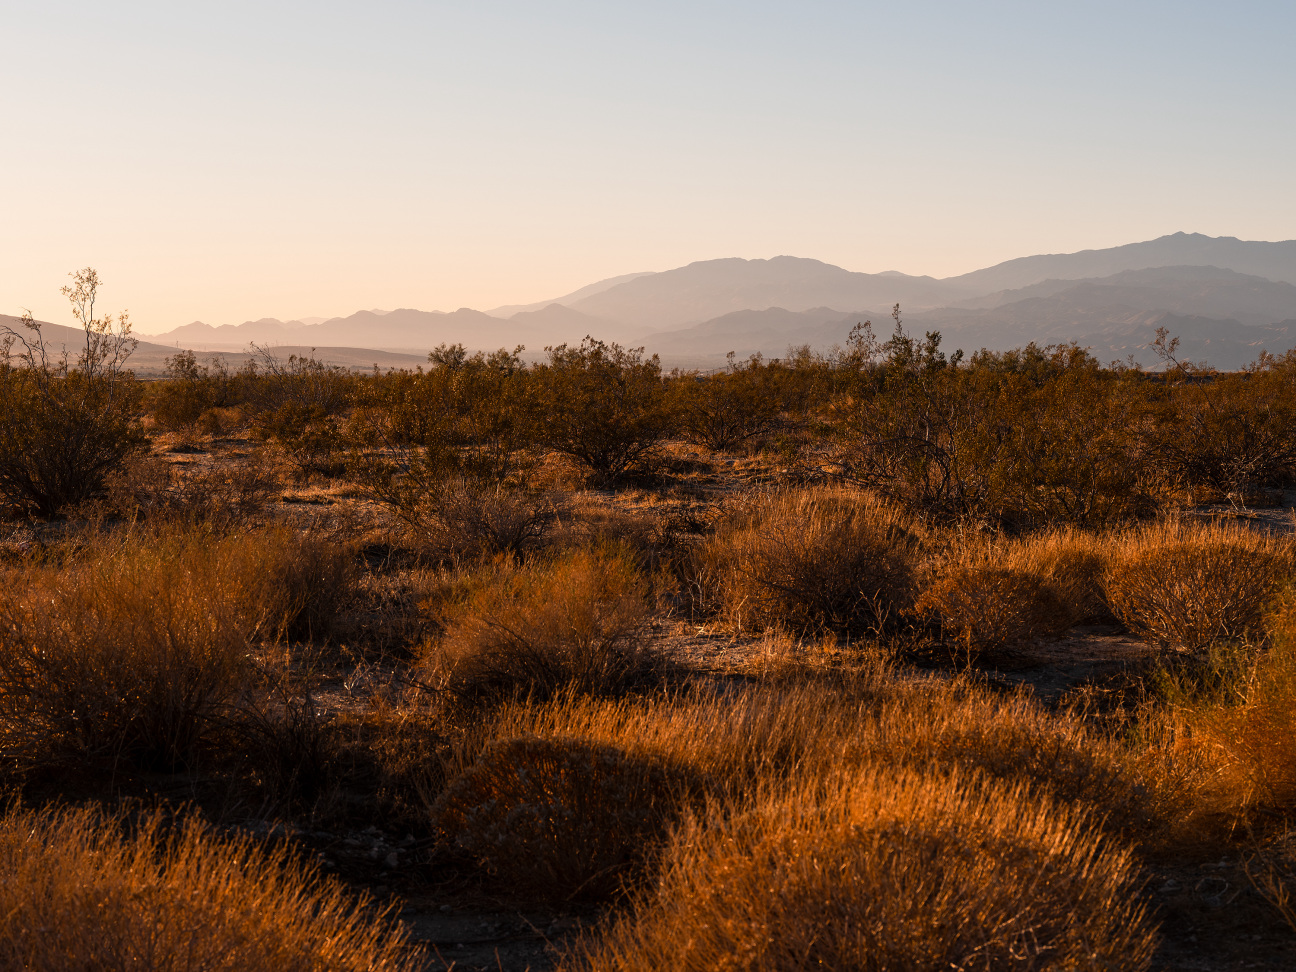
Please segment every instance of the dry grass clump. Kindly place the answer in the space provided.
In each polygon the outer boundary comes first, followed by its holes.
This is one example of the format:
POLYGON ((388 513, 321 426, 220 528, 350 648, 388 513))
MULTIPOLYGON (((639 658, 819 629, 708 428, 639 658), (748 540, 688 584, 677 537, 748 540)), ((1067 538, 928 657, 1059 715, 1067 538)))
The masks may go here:
POLYGON ((1266 625, 1272 646, 1258 655, 1241 674, 1234 698, 1223 698, 1194 707, 1187 712, 1187 720, 1194 732, 1193 744, 1208 761, 1214 772, 1211 790, 1217 804, 1222 801, 1228 809, 1236 810, 1258 805, 1273 808, 1296 807, 1296 591, 1288 590, 1277 602, 1266 625))
POLYGON ((727 689, 692 689, 667 695, 609 700, 567 694, 540 705, 518 701, 502 707, 476 739, 466 740, 459 764, 466 767, 491 739, 577 740, 687 767, 712 795, 736 799, 766 787, 830 776, 845 767, 885 766, 912 771, 975 774, 1026 784, 1063 802, 1093 807, 1115 827, 1132 833, 1173 814, 1174 782, 1145 779, 1124 747, 1090 728, 1079 715, 1049 712, 1026 695, 997 696, 965 680, 902 681, 875 670, 839 680, 825 678, 727 689))
POLYGON ((699 585, 704 589, 713 585, 717 609, 736 627, 762 629, 780 627, 799 632, 832 630, 859 631, 878 629, 911 607, 919 541, 913 527, 897 510, 852 492, 804 491, 775 494, 757 501, 751 507, 720 525, 698 554, 699 585))
POLYGON ((487 582, 470 591, 449 622, 441 640, 427 649, 421 665, 429 681, 462 704, 494 704, 519 694, 544 699, 567 687, 599 694, 615 694, 652 680, 660 664, 657 656, 644 650, 636 634, 648 615, 646 583, 628 555, 616 548, 582 549, 526 566, 497 561, 487 582))
POLYGON ((124 837, 125 823, 117 818, 100 819, 86 810, 9 811, 0 826, 0 967, 34 972, 101 969, 182 972, 313 972, 318 969, 390 972, 417 968, 399 925, 347 894, 337 882, 318 880, 310 870, 288 859, 284 851, 262 852, 247 839, 215 840, 195 821, 168 827, 161 816, 146 816, 124 837))
POLYGON ((89 551, 72 561, 11 571, 3 580, 8 595, 0 604, 0 727, 6 751, 24 760, 130 761, 147 768, 171 769, 189 764, 228 706, 249 688, 252 673, 248 653, 251 642, 319 623, 348 568, 336 549, 284 529, 220 538, 201 532, 167 531, 135 534, 89 551))
POLYGON ((504 553, 519 553, 537 546, 557 518, 558 505, 553 496, 528 492, 468 478, 459 477, 440 481, 426 491, 404 499, 397 508, 409 527, 415 542, 438 556, 453 559, 465 558, 472 559, 504 553))
POLYGON ((1149 528, 1123 540, 1103 581, 1107 598, 1116 615, 1133 633, 1162 648, 1189 653, 1200 652, 1216 642, 1240 639, 1258 627, 1264 606, 1292 575, 1291 544, 1239 527, 1171 523, 1149 528))
POLYGON ((567 693, 540 705, 520 701, 501 707, 492 723, 483 728, 483 737, 468 744, 479 749, 490 738, 580 739, 597 746, 613 746, 630 753, 688 767, 712 792, 740 795, 763 783, 819 773, 841 760, 850 758, 850 745, 886 690, 880 681, 863 679, 850 687, 821 683, 749 687, 736 691, 702 688, 656 696, 601 699, 567 693))
POLYGON ((955 631, 960 642, 970 651, 990 649, 1047 634, 1055 634, 1065 629, 1066 616, 1057 592, 1037 573, 996 566, 955 566, 940 574, 923 593, 915 605, 918 613, 936 618, 946 629, 955 631))
POLYGON ((636 895, 634 911, 570 953, 562 967, 569 970, 800 970, 812 968, 874 970, 1147 969, 1155 943, 1154 929, 1137 894, 1137 868, 1130 851, 1107 841, 1084 813, 1030 794, 1024 787, 988 783, 978 778, 886 773, 870 768, 768 797, 750 809, 716 809, 681 826, 668 847, 657 887, 636 895))
POLYGON ((696 787, 686 767, 641 753, 570 737, 502 739, 487 746, 474 765, 451 782, 431 809, 436 826, 458 849, 472 856, 513 891, 559 898, 605 898, 621 889, 623 881, 642 865, 696 787))
POLYGON ((1115 741, 1093 730, 1080 716, 1069 712, 1049 712, 1028 695, 995 696, 967 682, 956 681, 898 693, 884 701, 876 715, 860 727, 857 759, 922 772, 938 769, 968 774, 979 773, 998 780, 1029 785, 1033 792, 1045 792, 1058 801, 1091 808, 1110 826, 1132 836, 1176 815, 1179 789, 1172 780, 1154 778, 1140 772, 1132 755, 1115 741))
POLYGON ((1103 621, 1112 618, 1102 590, 1102 578, 1108 562, 1107 538, 1065 527, 1013 539, 998 538, 992 541, 954 542, 930 569, 932 577, 919 599, 917 609, 953 632, 968 650, 988 649, 1037 637, 1060 634, 1077 623, 1103 621))

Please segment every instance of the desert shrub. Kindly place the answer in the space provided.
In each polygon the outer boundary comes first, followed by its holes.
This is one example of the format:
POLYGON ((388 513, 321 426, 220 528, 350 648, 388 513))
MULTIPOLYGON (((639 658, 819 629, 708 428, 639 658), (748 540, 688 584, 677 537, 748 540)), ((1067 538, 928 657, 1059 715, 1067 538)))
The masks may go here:
POLYGON ((519 553, 535 546, 544 536, 555 517, 554 503, 548 498, 467 479, 458 479, 443 484, 435 497, 428 497, 415 515, 425 528, 423 539, 432 549, 456 556, 478 557, 502 553, 519 553))
POLYGON ((148 402, 155 422, 162 430, 177 432, 190 430, 196 427, 203 415, 211 410, 216 400, 215 390, 207 379, 207 369, 199 365, 193 351, 184 350, 166 359, 166 379, 150 390, 148 402))
POLYGON ((731 449, 751 439, 776 431, 784 425, 785 395, 781 380, 785 369, 765 364, 758 354, 742 364, 734 362, 731 355, 729 367, 722 373, 704 376, 686 375, 676 378, 670 386, 670 404, 681 432, 688 439, 715 451, 731 449))
POLYGON ((413 542, 437 555, 452 558, 472 558, 505 553, 521 553, 539 544, 556 517, 557 505, 552 497, 516 489, 496 481, 465 475, 430 463, 426 453, 408 455, 403 469, 391 461, 360 460, 352 463, 353 472, 371 497, 391 507, 410 532, 413 542))
POLYGON ((102 498, 79 506, 76 512, 91 515, 99 513, 131 520, 167 520, 208 524, 215 529, 231 529, 261 512, 279 483, 261 451, 232 461, 205 468, 179 470, 160 455, 150 453, 132 456, 106 477, 102 498))
POLYGON ((1247 502, 1247 497, 1263 487, 1282 484, 1296 468, 1296 406, 1292 394, 1290 370, 1269 357, 1267 365, 1241 373, 1209 376, 1209 381, 1190 380, 1197 369, 1175 363, 1168 373, 1169 381, 1147 432, 1149 458, 1160 484, 1168 490, 1216 490, 1235 504, 1247 502))
POLYGON ((570 737, 501 739, 489 745, 469 769, 451 781, 431 810, 439 831, 460 850, 478 860, 490 874, 515 891, 559 899, 608 897, 645 862, 693 788, 687 770, 657 757, 570 737))
POLYGON ((924 590, 916 605, 918 613, 936 617, 944 628, 954 631, 965 648, 970 651, 986 650, 1064 630, 1068 619, 1059 596, 1047 581, 1036 573, 1004 567, 955 565, 944 571, 924 590))
POLYGON ((168 769, 190 764, 232 703, 249 689, 251 674, 247 653, 251 642, 321 626, 327 620, 348 565, 332 546, 282 530, 223 537, 200 531, 140 532, 104 549, 92 549, 70 564, 28 567, 5 578, 8 595, 0 604, 0 726, 7 751, 24 760, 131 761, 146 767, 168 769))
POLYGON ((267 348, 258 348, 257 373, 247 376, 250 403, 254 411, 252 421, 253 431, 259 438, 277 444, 302 475, 317 472, 336 474, 343 470, 346 443, 340 418, 355 391, 357 379, 343 368, 328 365, 313 358, 293 355, 283 363, 267 348))
POLYGON ((617 693, 651 678, 659 662, 638 643, 637 632, 648 614, 645 581, 627 555, 615 549, 579 549, 556 559, 526 567, 497 563, 497 577, 470 593, 449 622, 441 642, 429 648, 423 660, 424 671, 453 698, 464 703, 498 702, 519 693, 543 699, 568 686, 595 693, 617 693))
POLYGON ((186 562, 164 563, 139 550, 66 571, 41 570, 13 580, 9 597, 0 604, 0 693, 4 700, 2 720, 6 749, 19 757, 100 761, 121 758, 152 768, 171 768, 191 762, 218 714, 247 684, 246 640, 232 605, 215 599, 208 586, 217 566, 202 550, 190 549, 186 562))
POLYGON ((136 345, 126 316, 94 318, 94 302, 99 280, 89 267, 76 275, 76 288, 64 287, 87 339, 73 366, 46 347, 38 322, 24 317, 24 334, 8 328, 0 329, 0 497, 23 515, 51 517, 101 494, 108 476, 127 459, 148 445, 135 414, 138 395, 133 375, 123 366, 136 345), (16 362, 10 356, 15 341, 22 347, 16 362))
POLYGON ((578 348, 562 345, 549 349, 549 361, 533 371, 534 404, 537 414, 550 417, 539 425, 535 434, 544 445, 578 461, 598 484, 608 484, 620 478, 630 469, 649 460, 670 430, 671 417, 656 355, 645 361, 641 351, 586 338, 578 348))
POLYGON ((798 632, 830 629, 852 631, 878 629, 911 607, 918 540, 908 523, 893 509, 848 493, 791 492, 766 497, 719 525, 698 554, 699 587, 713 589, 717 609, 739 627, 767 628, 785 627, 798 632))
POLYGON ((1271 648, 1252 658, 1247 666, 1233 672, 1229 693, 1217 692, 1214 698, 1189 708, 1188 720, 1195 732, 1193 743, 1209 759, 1215 774, 1215 797, 1235 809, 1257 805, 1282 808, 1296 807, 1296 592, 1289 589, 1277 600, 1266 624, 1271 648))
POLYGON ((246 837, 220 841, 194 821, 170 825, 159 815, 145 816, 130 828, 119 818, 99 818, 87 810, 11 811, 0 821, 0 867, 6 878, 0 886, 0 967, 45 972, 92 969, 257 972, 305 972, 322 968, 373 972, 415 969, 401 926, 350 895, 335 881, 324 880, 280 850, 262 851, 246 837))
POLYGON ((1214 642, 1239 639, 1259 624, 1263 607, 1291 574, 1291 551, 1287 544, 1244 529, 1170 524, 1128 536, 1118 551, 1104 581, 1107 599, 1118 618, 1134 633, 1163 648, 1192 653, 1200 652, 1214 642))
POLYGON ((226 578, 227 595, 239 613, 240 624, 252 640, 317 639, 328 636, 356 578, 356 567, 351 551, 324 537, 304 534, 284 525, 258 530, 232 534, 217 544, 224 561, 220 570, 226 578))
POLYGON ((666 850, 657 886, 636 895, 634 910, 573 950, 561 967, 568 969, 729 969, 794 970, 818 968, 875 970, 1148 968, 1155 941, 1154 928, 1137 896, 1137 866, 1128 850, 1108 842, 1084 814, 1029 794, 1025 788, 990 784, 976 778, 896 774, 867 770, 769 797, 748 810, 715 811, 681 826, 666 850))
POLYGON ((871 361, 851 392, 833 403, 833 423, 842 446, 841 459, 845 474, 861 485, 917 511, 989 522, 1065 522, 1094 525, 1136 516, 1149 506, 1142 482, 1141 443, 1131 430, 1138 427, 1145 391, 1098 367, 1096 360, 1075 345, 1036 347, 1003 354, 977 353, 968 367, 948 367, 934 332, 921 344, 898 328, 894 337, 880 345, 869 332, 859 333, 851 356, 871 361))
POLYGON ((854 760, 920 772, 943 771, 982 775, 1011 784, 1023 784, 1058 801, 1091 809, 1111 828, 1144 838, 1177 813, 1175 802, 1181 794, 1173 786, 1142 775, 1132 754, 1115 740, 1095 730, 1079 716, 1068 711, 1050 712, 1028 695, 995 696, 969 682, 957 681, 894 692, 884 698, 876 713, 863 721, 853 744, 854 760))

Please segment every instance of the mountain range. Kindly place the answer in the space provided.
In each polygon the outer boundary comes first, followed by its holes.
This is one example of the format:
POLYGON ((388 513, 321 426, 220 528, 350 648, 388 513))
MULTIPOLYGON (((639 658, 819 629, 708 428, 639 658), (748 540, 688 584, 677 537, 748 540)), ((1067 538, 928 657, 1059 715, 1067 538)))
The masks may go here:
POLYGON ((858 273, 812 259, 782 256, 764 260, 724 259, 703 261, 663 272, 628 274, 603 280, 549 301, 491 309, 361 311, 346 317, 285 322, 269 318, 221 328, 195 322, 147 339, 156 344, 229 352, 246 349, 249 343, 325 348, 368 348, 420 357, 439 343, 462 343, 474 350, 525 345, 533 356, 547 345, 577 342, 587 334, 660 353, 666 366, 711 367, 723 362, 724 353, 782 355, 789 346, 809 345, 822 351, 844 342, 852 324, 870 318, 883 336, 890 330, 889 310, 898 302, 911 332, 941 331, 945 347, 1005 349, 1029 342, 1052 343, 1076 340, 1103 359, 1134 357, 1146 364, 1156 363, 1146 346, 1160 325, 1182 336, 1181 354, 1224 368, 1239 368, 1263 350, 1283 352, 1296 343, 1296 241, 1264 242, 1178 233, 1153 240, 1105 249, 1024 257, 944 280, 895 272, 858 273))

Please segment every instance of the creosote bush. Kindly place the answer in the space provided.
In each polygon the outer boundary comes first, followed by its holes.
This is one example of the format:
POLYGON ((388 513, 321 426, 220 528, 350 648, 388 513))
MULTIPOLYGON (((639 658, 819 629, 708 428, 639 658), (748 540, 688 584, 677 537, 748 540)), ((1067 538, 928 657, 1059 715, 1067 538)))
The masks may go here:
POLYGON ((283 850, 264 852, 246 838, 220 841, 195 821, 170 824, 161 815, 147 815, 130 825, 119 817, 98 817, 89 810, 36 811, 10 810, 0 821, 0 960, 0 968, 48 972, 99 969, 182 972, 306 972, 323 969, 345 972, 403 972, 420 967, 406 949, 406 934, 397 923, 285 855, 283 850))
POLYGON ((911 525, 895 510, 858 494, 804 491, 775 494, 761 499, 719 526, 697 555, 697 585, 714 591, 715 608, 736 627, 760 629, 781 627, 799 632, 830 630, 859 631, 878 630, 911 608, 919 540, 911 525))
POLYGON ((679 826, 667 849, 657 885, 636 895, 633 911, 572 951, 562 967, 568 970, 798 970, 816 968, 872 970, 1145 969, 1150 963, 1156 935, 1137 894, 1137 866, 1130 851, 1106 839, 1085 814, 1032 795, 1023 787, 988 783, 976 777, 880 773, 872 768, 763 797, 750 807, 718 807, 679 826))
POLYGON ((456 610, 439 642, 428 647, 421 665, 431 681, 456 701, 466 704, 490 704, 521 694, 543 699, 569 686, 596 693, 618 693, 652 681, 660 666, 656 655, 644 650, 636 634, 648 615, 646 582, 629 556, 615 547, 577 549, 555 558, 524 565, 498 560, 490 569, 497 575, 470 593, 456 610))
POLYGON ((133 374, 124 367, 136 345, 127 315, 95 317, 95 303, 100 280, 92 267, 73 273, 75 285, 62 288, 84 333, 84 345, 73 360, 46 342, 40 326, 28 313, 22 320, 23 331, 0 325, 0 499, 22 515, 49 518, 102 494, 106 478, 126 460, 148 445, 135 414, 139 395, 133 374))
POLYGON ((1245 529, 1218 526, 1171 524, 1153 527, 1125 539, 1103 581, 1107 598, 1115 614, 1133 633, 1167 650, 1199 653, 1215 642, 1237 640, 1258 627, 1265 605, 1292 573, 1292 545, 1245 529))

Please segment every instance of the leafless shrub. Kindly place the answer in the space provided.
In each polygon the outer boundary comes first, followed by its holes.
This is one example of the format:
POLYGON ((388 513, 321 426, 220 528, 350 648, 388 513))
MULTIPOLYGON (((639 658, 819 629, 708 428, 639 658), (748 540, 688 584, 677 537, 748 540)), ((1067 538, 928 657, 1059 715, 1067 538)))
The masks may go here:
POLYGON ((1067 627, 1068 618, 1059 595, 1043 578, 1032 572, 992 566, 955 566, 941 573, 925 590, 915 606, 919 613, 934 617, 948 630, 954 631, 962 644, 970 651, 986 650, 1029 639, 1042 634, 1056 634, 1067 627))
POLYGON ((1239 639, 1258 626, 1264 605, 1290 577, 1292 566, 1291 550, 1287 544, 1244 529, 1173 524, 1152 528, 1126 538, 1104 580, 1107 598, 1116 615, 1134 633, 1163 648, 1190 653, 1200 652, 1215 642, 1239 639))

